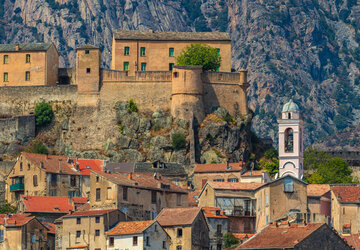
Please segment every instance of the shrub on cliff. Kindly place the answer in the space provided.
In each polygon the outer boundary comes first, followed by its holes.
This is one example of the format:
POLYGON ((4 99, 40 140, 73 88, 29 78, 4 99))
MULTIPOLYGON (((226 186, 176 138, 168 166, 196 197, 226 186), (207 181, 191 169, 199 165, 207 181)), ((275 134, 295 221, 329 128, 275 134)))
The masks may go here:
POLYGON ((187 142, 185 136, 181 133, 177 132, 179 133, 174 133, 172 136, 172 145, 174 149, 178 149, 185 148, 187 142))
POLYGON ((38 126, 44 126, 50 123, 54 115, 53 112, 51 105, 47 103, 43 102, 36 104, 35 110, 36 124, 38 126))
POLYGON ((129 103, 128 101, 128 106, 127 111, 128 113, 137 112, 138 110, 137 106, 133 99, 130 99, 129 103))
POLYGON ((176 59, 177 65, 182 66, 193 66, 198 65, 203 67, 203 70, 214 71, 218 70, 220 66, 221 62, 221 58, 217 48, 213 48, 207 45, 199 43, 191 44, 187 46, 183 49, 181 53, 176 59))
POLYGON ((224 236, 225 248, 228 248, 232 246, 236 245, 240 243, 238 239, 231 233, 226 233, 224 236))
POLYGON ((39 154, 48 154, 49 152, 47 147, 42 142, 38 140, 35 140, 31 142, 31 144, 23 151, 27 152, 39 154))

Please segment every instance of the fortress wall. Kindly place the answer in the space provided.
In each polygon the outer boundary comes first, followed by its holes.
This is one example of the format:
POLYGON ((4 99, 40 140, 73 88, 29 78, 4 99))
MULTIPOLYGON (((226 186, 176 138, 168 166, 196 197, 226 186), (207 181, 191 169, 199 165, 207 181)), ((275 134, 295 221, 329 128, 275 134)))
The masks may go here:
POLYGON ((135 72, 135 75, 128 75, 129 72, 127 71, 105 70, 102 70, 102 81, 103 83, 112 82, 128 82, 137 81, 135 82, 141 81, 168 82, 172 80, 172 72, 168 71, 147 71, 143 72, 139 71, 135 72))
POLYGON ((20 117, 16 117, 0 119, 0 141, 5 142, 10 142, 18 140, 23 140, 26 138, 31 138, 35 137, 35 116, 18 116, 20 117))
POLYGON ((33 112, 36 104, 42 101, 49 102, 59 102, 63 103, 65 102, 76 103, 77 91, 77 85, 58 85, 56 86, 34 86, 12 87, 0 87, 0 114, 9 114, 16 115, 29 114, 29 112, 33 112))

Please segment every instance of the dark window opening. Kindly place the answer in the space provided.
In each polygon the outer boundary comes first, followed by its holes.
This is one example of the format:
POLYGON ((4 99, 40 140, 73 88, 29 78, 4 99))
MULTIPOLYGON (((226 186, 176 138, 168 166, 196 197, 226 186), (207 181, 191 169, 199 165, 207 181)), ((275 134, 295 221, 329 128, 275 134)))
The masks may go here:
POLYGON ((89 50, 85 50, 85 54, 89 54, 89 50))
POLYGON ((101 189, 99 188, 97 188, 96 191, 96 201, 100 201, 101 199, 100 193, 101 189))
POLYGON ((177 237, 182 237, 183 232, 181 228, 177 229, 177 237))
POLYGON ((89 69, 88 67, 86 70, 86 73, 90 73, 91 71, 90 67, 89 69))

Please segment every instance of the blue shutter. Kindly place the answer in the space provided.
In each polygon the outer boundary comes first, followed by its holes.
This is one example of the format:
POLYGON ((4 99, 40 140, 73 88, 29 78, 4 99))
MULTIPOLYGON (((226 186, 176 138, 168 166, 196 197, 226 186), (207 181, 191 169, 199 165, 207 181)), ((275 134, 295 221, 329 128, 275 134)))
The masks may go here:
POLYGON ((3 242, 4 240, 4 230, 0 230, 0 242, 3 242))

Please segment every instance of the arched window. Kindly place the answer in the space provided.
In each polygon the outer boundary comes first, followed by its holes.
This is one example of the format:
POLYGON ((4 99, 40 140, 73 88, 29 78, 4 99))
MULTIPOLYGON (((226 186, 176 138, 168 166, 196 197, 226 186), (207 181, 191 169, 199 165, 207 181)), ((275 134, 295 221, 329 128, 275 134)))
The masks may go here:
POLYGON ((287 152, 293 152, 293 129, 291 128, 287 128, 285 131, 285 152, 289 153, 287 152))

